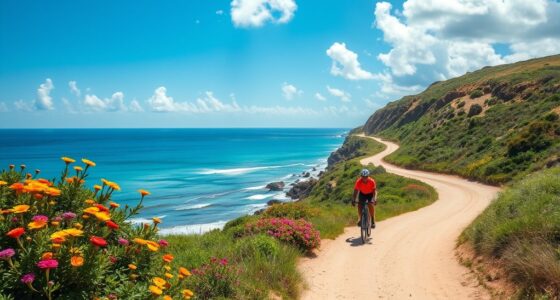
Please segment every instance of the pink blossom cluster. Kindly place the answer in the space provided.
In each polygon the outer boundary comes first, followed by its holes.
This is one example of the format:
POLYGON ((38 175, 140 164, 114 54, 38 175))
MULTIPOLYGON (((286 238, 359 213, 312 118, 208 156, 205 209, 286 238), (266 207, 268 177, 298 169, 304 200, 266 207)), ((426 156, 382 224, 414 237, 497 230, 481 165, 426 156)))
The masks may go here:
POLYGON ((295 245, 302 250, 307 251, 317 248, 320 244, 320 234, 318 230, 314 229, 312 224, 303 219, 296 220, 285 218, 263 218, 256 221, 257 222, 248 223, 246 229, 249 232, 254 234, 261 233, 265 233, 278 239, 281 241, 287 242, 295 245))

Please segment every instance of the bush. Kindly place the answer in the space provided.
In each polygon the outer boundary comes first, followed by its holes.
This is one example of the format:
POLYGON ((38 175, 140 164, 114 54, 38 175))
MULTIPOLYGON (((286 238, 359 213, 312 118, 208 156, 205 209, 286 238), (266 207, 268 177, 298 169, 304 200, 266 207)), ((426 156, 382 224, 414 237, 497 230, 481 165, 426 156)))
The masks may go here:
POLYGON ((473 99, 478 98, 484 95, 484 92, 482 90, 478 89, 475 90, 470 93, 470 98, 473 99))
MULTIPOLYGON (((96 164, 83 158, 84 166, 73 166, 74 176, 70 176, 73 159, 62 157, 66 165, 59 181, 51 181, 27 175, 23 164, 17 172, 13 166, 0 174, 0 279, 0 294, 7 294, 19 299, 68 299, 106 297, 113 298, 143 299, 164 294, 181 295, 185 284, 182 279, 190 274, 185 268, 172 272, 170 264, 173 258, 170 254, 161 255, 168 243, 163 240, 157 241, 157 227, 160 220, 154 217, 154 223, 136 227, 125 221, 142 209, 142 201, 148 192, 140 189, 141 199, 138 205, 131 208, 119 209, 119 205, 111 201, 112 194, 120 189, 118 184, 103 179, 102 184, 93 186, 93 191, 84 186, 88 170, 96 164)), ((192 294, 189 290, 185 290, 187 298, 192 294)))
POLYGON ((193 275, 190 281, 197 292, 196 299, 214 299, 223 297, 224 298, 234 298, 236 286, 239 285, 238 279, 239 271, 229 263, 227 258, 219 258, 212 257, 209 262, 206 263, 199 267, 192 270, 193 275))
POLYGON ((267 208, 263 215, 266 217, 286 218, 293 219, 307 219, 318 214, 318 208, 314 208, 306 204, 299 202, 293 203, 286 203, 278 205, 274 205, 267 208))
POLYGON ((457 108, 461 108, 465 106, 465 102, 464 101, 460 101, 457 105, 457 108))
POLYGON ((252 236, 241 239, 236 245, 236 250, 234 251, 242 257, 252 257, 258 255, 269 258, 275 257, 279 254, 280 248, 277 240, 270 236, 261 234, 252 236))
POLYGON ((468 117, 475 116, 479 114, 483 111, 483 108, 478 104, 473 104, 470 108, 469 110, 468 117))
POLYGON ((318 231, 314 229, 312 224, 302 219, 296 220, 284 218, 263 218, 246 225, 246 234, 259 234, 263 233, 273 237, 283 242, 295 245, 298 248, 303 251, 309 251, 316 248, 320 245, 320 235, 318 231))

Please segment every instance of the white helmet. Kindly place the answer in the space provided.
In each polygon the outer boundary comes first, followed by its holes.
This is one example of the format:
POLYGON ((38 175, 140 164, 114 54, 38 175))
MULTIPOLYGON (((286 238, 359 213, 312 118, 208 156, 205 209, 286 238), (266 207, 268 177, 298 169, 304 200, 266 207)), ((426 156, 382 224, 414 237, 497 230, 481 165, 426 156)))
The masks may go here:
POLYGON ((360 176, 366 177, 370 175, 370 174, 369 170, 365 169, 363 169, 360 174, 362 175, 360 176))

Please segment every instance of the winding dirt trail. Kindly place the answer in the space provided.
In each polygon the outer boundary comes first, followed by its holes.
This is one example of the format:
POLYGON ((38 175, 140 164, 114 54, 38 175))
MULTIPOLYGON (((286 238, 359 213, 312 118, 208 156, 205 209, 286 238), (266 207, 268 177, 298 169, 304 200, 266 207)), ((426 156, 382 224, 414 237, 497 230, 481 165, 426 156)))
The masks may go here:
POLYGON ((434 187, 439 195, 439 199, 431 205, 378 223, 369 244, 361 245, 359 227, 347 227, 342 235, 332 241, 326 240, 315 258, 306 258, 301 261, 299 267, 309 288, 303 292, 302 299, 488 299, 489 295, 469 274, 468 269, 460 265, 455 257, 454 251, 456 240, 462 231, 478 215, 484 210, 500 189, 467 180, 458 177, 404 169, 384 162, 382 158, 399 148, 396 144, 373 138, 387 145, 384 151, 376 155, 362 159, 361 163, 365 165, 371 163, 384 166, 388 172, 420 180, 434 187))

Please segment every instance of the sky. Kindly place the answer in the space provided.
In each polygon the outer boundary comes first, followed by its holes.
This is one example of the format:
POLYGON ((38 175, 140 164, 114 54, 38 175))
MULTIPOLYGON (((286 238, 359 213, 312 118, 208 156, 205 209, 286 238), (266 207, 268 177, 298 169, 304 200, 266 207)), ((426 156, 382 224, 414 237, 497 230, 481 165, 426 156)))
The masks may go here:
POLYGON ((0 0, 0 128, 217 127, 355 127, 363 124, 374 111, 403 96, 420 92, 433 82, 458 76, 485 66, 507 63, 560 53, 560 4, 558 0, 410 0, 402 1, 328 0, 202 0, 134 1, 0 0))

